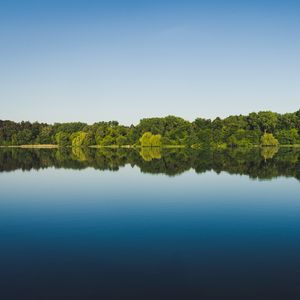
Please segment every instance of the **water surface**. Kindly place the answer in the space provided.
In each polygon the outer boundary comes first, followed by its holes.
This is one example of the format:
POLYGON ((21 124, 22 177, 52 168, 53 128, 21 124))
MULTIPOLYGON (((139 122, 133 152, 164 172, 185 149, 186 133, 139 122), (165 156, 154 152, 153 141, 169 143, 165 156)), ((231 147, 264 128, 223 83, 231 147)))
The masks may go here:
POLYGON ((230 150, 221 152, 182 150, 139 150, 49 149, 41 150, 19 149, 0 149, 0 156, 0 282, 2 299, 273 299, 300 299, 300 152, 292 149, 244 150, 230 150))

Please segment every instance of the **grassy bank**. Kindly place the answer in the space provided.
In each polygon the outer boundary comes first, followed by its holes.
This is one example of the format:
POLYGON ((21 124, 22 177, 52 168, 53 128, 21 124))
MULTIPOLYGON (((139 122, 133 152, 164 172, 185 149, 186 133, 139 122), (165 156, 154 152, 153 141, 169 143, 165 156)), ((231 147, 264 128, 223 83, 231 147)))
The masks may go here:
MULTIPOLYGON (((96 149, 100 148, 117 149, 121 148, 126 149, 130 149, 151 148, 174 149, 178 148, 183 148, 202 149, 202 147, 198 147, 183 145, 163 145, 155 147, 143 147, 140 145, 105 145, 107 146, 101 145, 94 145, 92 146, 87 146, 90 148, 96 148, 96 149)), ((72 148, 72 146, 65 146, 65 147, 54 144, 34 144, 32 145, 24 145, 4 146, 0 146, 0 148, 12 148, 43 149, 67 148, 72 148)), ((293 148, 300 148, 300 144, 296 144, 292 145, 287 145, 269 146, 253 145, 245 147, 239 146, 241 147, 231 147, 227 146, 223 149, 230 148, 261 148, 272 147, 293 148)), ((211 147, 211 149, 219 149, 217 148, 211 147)), ((73 147, 76 148, 78 147, 73 147)))
POLYGON ((32 149, 30 148, 41 149, 50 149, 57 148, 60 146, 53 144, 37 144, 35 145, 25 145, 9 146, 0 146, 0 148, 25 148, 32 149))

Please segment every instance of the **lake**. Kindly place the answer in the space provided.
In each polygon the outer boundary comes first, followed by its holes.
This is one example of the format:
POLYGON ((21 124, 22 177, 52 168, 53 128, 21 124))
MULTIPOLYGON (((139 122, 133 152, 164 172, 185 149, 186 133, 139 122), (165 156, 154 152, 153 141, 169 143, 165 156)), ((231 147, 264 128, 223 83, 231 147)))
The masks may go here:
POLYGON ((239 149, 219 151, 175 149, 80 149, 4 149, 0 150, 0 299, 219 299, 300 299, 300 150, 287 148, 239 149))

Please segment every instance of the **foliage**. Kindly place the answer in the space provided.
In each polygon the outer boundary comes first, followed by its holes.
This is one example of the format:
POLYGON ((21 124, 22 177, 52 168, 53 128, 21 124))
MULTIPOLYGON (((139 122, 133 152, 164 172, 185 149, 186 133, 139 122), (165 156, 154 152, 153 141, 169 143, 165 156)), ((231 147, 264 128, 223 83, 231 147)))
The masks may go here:
POLYGON ((57 144, 58 145, 62 147, 70 146, 71 145, 70 136, 68 133, 64 132, 60 132, 62 131, 58 132, 55 136, 55 140, 57 144))
POLYGON ((261 138, 261 145, 264 146, 277 146, 279 143, 277 139, 272 135, 274 134, 268 133, 264 133, 264 134, 261 138))
POLYGON ((277 132, 276 131, 276 136, 280 144, 288 145, 289 144, 295 144, 300 143, 300 139, 299 137, 298 130, 295 128, 291 128, 293 129, 284 129, 277 132))
POLYGON ((300 144, 300 110, 294 113, 280 114, 268 111, 264 111, 247 115, 235 115, 222 119, 217 117, 213 120, 201 118, 196 118, 192 123, 177 116, 169 116, 162 118, 143 118, 137 125, 125 126, 120 124, 116 121, 98 122, 91 125, 79 122, 49 124, 24 122, 0 121, 0 145, 6 146, 32 144, 56 144, 62 147, 72 146, 77 147, 83 147, 95 145, 106 146, 142 145, 144 147, 158 147, 164 145, 182 145, 190 147, 205 149, 212 148, 216 149, 233 148, 248 148, 254 145, 278 145, 277 141, 282 145, 291 145, 300 144))
POLYGON ((87 135, 87 133, 85 132, 80 131, 78 132, 77 132, 71 135, 72 147, 80 147, 84 145, 84 141, 87 135))
POLYGON ((141 138, 140 137, 140 142, 142 147, 160 147, 161 145, 161 135, 158 134, 154 135, 150 132, 145 132, 141 138))

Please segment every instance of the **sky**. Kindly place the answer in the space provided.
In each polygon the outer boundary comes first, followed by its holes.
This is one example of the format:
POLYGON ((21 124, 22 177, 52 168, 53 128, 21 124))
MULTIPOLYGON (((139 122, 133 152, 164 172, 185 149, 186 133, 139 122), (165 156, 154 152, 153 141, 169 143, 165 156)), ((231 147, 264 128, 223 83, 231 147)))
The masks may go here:
POLYGON ((253 111, 268 110, 280 112, 292 112, 300 109, 300 0, 273 1, 199 0, 151 0, 146 1, 128 0, 87 1, 79 0, 21 0, 0 0, 0 119, 39 121, 52 123, 59 122, 80 121, 90 123, 101 121, 116 120, 124 124, 136 124, 141 118, 158 116, 176 115, 191 121, 198 117, 212 118, 238 114, 247 114, 253 111))

